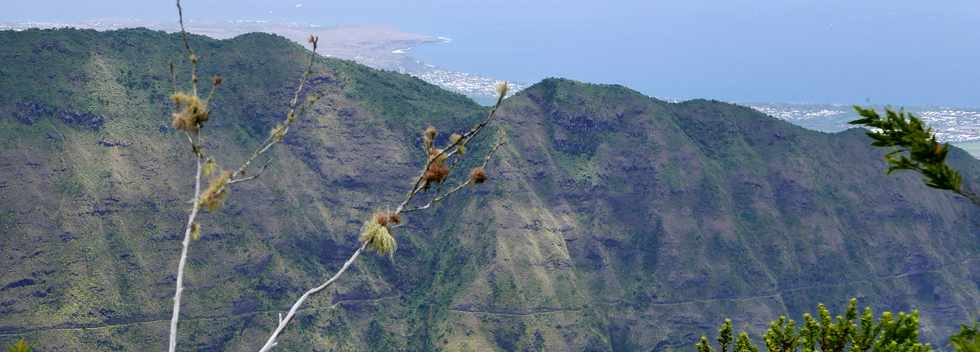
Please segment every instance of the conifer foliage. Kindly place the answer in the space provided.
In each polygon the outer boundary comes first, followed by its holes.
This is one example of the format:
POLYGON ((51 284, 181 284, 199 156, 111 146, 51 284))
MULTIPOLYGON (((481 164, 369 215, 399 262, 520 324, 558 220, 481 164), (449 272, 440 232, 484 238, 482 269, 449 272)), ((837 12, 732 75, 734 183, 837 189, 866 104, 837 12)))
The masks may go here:
MULTIPOLYGON (((843 352, 847 351, 858 352, 872 351, 877 352, 926 352, 931 351, 930 345, 919 342, 919 317, 918 312, 892 314, 886 311, 876 318, 870 306, 858 317, 856 299, 851 299, 844 314, 832 318, 828 309, 822 304, 818 305, 817 318, 808 313, 803 315, 803 323, 798 329, 795 321, 782 316, 772 322, 763 337, 767 352, 843 352)), ((755 352, 759 350, 745 332, 740 333, 733 347, 733 330, 731 320, 726 320, 719 329, 718 352, 755 352)), ((706 336, 702 336, 695 346, 698 352, 716 352, 706 336)))
POLYGON ((980 331, 978 331, 978 324, 974 323, 972 327, 964 325, 961 326, 960 332, 950 337, 950 343, 955 351, 960 352, 980 352, 980 331))
POLYGON ((852 124, 873 128, 866 134, 873 139, 872 145, 878 147, 895 148, 884 157, 889 165, 888 174, 900 170, 908 170, 920 173, 924 178, 925 184, 930 187, 954 192, 967 198, 980 206, 980 196, 963 188, 961 175, 945 163, 949 148, 948 144, 939 143, 931 129, 921 120, 912 114, 902 110, 896 111, 890 108, 885 108, 885 116, 881 116, 875 109, 853 106, 861 118, 850 122, 852 124))

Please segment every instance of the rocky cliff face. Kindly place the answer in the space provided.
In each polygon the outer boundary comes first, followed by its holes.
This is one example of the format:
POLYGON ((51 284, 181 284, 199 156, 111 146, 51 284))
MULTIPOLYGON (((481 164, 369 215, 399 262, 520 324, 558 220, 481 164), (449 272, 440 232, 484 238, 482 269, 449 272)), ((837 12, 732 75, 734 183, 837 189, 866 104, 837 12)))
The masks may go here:
MULTIPOLYGON (((880 310, 921 310, 925 336, 937 344, 980 308, 980 210, 953 196, 925 188, 914 175, 884 176, 881 155, 858 130, 831 135, 804 130, 738 106, 706 100, 667 104, 623 88, 548 79, 505 101, 499 126, 507 131, 508 142, 491 165, 491 183, 466 191, 431 213, 409 215, 396 234, 400 244, 394 260, 365 256, 332 291, 313 300, 286 335, 284 350, 555 350, 638 351, 684 349, 726 317, 756 333, 780 313, 797 317, 820 301, 839 308, 852 295, 880 310)), ((0 33, 0 269, 0 344, 25 336, 43 350, 149 350, 164 346, 182 223, 193 182, 185 143, 169 126, 167 62, 180 59, 178 36, 143 30, 109 32, 53 30, 0 33)), ((356 232, 372 211, 393 206, 422 162, 417 133, 430 123, 447 132, 463 128, 482 116, 483 109, 464 98, 403 75, 372 70, 346 61, 322 59, 311 91, 325 96, 275 152, 272 168, 258 181, 233 190, 226 208, 202 218, 203 236, 191 249, 181 333, 184 350, 254 350, 295 297, 336 270, 356 246, 356 232)), ((194 38, 206 73, 225 76, 208 129, 208 146, 228 167, 238 164, 280 117, 303 64, 303 50, 281 38, 256 33, 224 41, 194 38)), ((958 150, 952 160, 974 185, 980 185, 980 163, 958 150)))

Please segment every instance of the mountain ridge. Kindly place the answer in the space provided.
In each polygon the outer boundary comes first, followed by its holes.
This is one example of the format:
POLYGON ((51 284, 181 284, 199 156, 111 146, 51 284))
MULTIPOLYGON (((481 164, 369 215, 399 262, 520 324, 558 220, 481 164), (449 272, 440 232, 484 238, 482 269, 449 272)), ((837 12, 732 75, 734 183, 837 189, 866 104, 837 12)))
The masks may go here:
MULTIPOLYGON (((837 308, 853 295, 878 309, 923 309, 924 335, 936 344, 978 307, 980 274, 968 264, 980 258, 980 211, 950 195, 925 188, 914 174, 884 175, 881 155, 858 130, 831 135, 809 131, 739 106, 702 100, 668 104, 621 86, 547 79, 507 99, 498 116, 508 141, 490 167, 490 183, 468 190, 428 215, 411 215, 396 234, 400 245, 394 261, 370 256, 358 261, 333 291, 311 301, 311 309, 284 338, 284 347, 302 350, 577 350, 612 351, 687 349, 725 317, 756 334, 781 313, 796 316, 821 301, 837 308)), ((39 343, 39 350, 139 350, 164 345, 165 324, 151 323, 95 330, 15 332, 61 324, 99 324, 168 314, 184 198, 189 194, 185 145, 167 125, 168 61, 181 61, 178 36, 141 31, 96 32, 64 31, 1 33, 0 127, 4 135, 0 157, 0 228, 4 232, 0 265, 15 270, 0 273, 0 342, 23 336, 39 343)), ((226 209, 202 219, 203 237, 191 248, 180 346, 194 350, 242 350, 252 348, 274 326, 275 314, 247 314, 282 309, 302 290, 333 272, 354 248, 361 221, 399 196, 419 166, 418 133, 430 123, 448 134, 483 116, 484 109, 468 99, 406 76, 327 58, 318 60, 312 91, 324 96, 276 151, 271 169, 257 182, 232 191, 226 209), (193 320, 205 316, 234 316, 229 321, 193 320)), ((227 42, 192 36, 204 66, 201 73, 225 76, 208 129, 208 146, 230 166, 273 127, 300 72, 304 49, 279 37, 257 34, 227 42)), ((980 184, 980 163, 956 149, 949 158, 974 186, 980 184)))

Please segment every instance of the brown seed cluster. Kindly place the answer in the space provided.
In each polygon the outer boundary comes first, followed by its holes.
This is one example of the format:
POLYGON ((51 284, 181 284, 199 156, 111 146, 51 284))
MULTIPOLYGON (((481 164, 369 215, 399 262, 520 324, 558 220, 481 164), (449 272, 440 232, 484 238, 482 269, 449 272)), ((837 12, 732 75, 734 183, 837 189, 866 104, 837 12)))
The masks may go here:
POLYGON ((470 179, 473 183, 477 184, 481 184, 485 182, 488 178, 487 174, 483 167, 476 167, 471 170, 470 179))
POLYGON ((432 183, 442 183, 448 176, 450 171, 448 166, 444 164, 448 156, 440 149, 432 148, 429 153, 429 157, 431 161, 423 177, 426 182, 426 186, 432 183))
POLYGON ((400 224, 402 220, 400 214, 394 213, 389 213, 388 216, 388 222, 391 224, 396 225, 400 224))
POLYGON ((384 212, 376 212, 374 215, 374 221, 379 225, 384 227, 388 227, 390 225, 397 225, 401 223, 401 218, 400 214, 384 212))
POLYGON ((187 132, 196 133, 209 118, 209 112, 205 103, 199 97, 181 92, 173 94, 171 98, 177 107, 178 111, 172 114, 173 118, 172 123, 173 127, 187 132))

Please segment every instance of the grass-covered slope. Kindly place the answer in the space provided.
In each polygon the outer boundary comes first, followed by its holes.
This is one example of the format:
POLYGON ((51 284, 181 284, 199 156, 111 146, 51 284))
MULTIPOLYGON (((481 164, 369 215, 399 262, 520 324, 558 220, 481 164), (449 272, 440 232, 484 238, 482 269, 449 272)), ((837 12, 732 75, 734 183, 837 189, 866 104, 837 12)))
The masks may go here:
MULTIPOLYGON (((858 130, 832 135, 803 130, 739 106, 707 101, 667 104, 619 87, 548 79, 507 100, 500 116, 509 140, 491 166, 491 183, 465 192, 431 214, 410 214, 396 233, 400 245, 393 261, 369 256, 359 261, 331 292, 314 299, 285 336, 282 350, 351 351, 417 350, 480 351, 546 350, 641 351, 690 348, 695 338, 714 329, 724 316, 756 332, 781 313, 797 316, 820 301, 837 307, 853 295, 880 309, 921 309, 927 337, 937 342, 980 309, 980 211, 959 198, 926 188, 912 175, 884 176, 881 155, 858 130)), ((0 33, 0 297, 0 345, 25 336, 42 350, 152 350, 164 347, 181 229, 193 180, 186 143, 169 125, 168 62, 180 59, 178 36, 138 29, 110 32, 51 30, 0 33)), ((336 270, 355 245, 359 224, 374 210, 393 205, 422 161, 416 134, 429 122, 448 132, 476 120, 484 110, 467 99, 403 75, 373 70, 348 62, 322 58, 311 90, 325 95, 276 150, 272 169, 259 180, 234 190, 222 211, 202 217, 203 237, 191 247, 181 333, 183 351, 254 350, 295 297, 336 270)), ((281 38, 255 33, 223 42, 194 36, 205 73, 225 76, 208 129, 208 147, 229 167, 241 161, 280 116, 302 69, 303 49, 281 38)), ((980 163, 961 152, 951 157, 973 184, 980 184, 980 163)))

